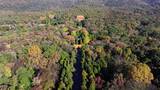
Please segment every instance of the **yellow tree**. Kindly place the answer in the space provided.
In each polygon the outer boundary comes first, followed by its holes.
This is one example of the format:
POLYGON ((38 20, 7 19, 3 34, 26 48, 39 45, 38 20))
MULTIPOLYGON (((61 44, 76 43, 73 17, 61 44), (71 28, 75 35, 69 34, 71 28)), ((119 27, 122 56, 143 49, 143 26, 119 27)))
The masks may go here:
POLYGON ((148 84, 149 84, 152 82, 150 81, 154 79, 152 72, 151 74, 151 70, 150 67, 146 64, 140 63, 138 63, 134 65, 133 64, 130 70, 130 72, 131 78, 137 82, 148 84))
POLYGON ((41 55, 42 52, 38 45, 32 45, 28 50, 28 54, 30 58, 32 63, 38 65, 39 65, 40 61, 39 62, 41 55))

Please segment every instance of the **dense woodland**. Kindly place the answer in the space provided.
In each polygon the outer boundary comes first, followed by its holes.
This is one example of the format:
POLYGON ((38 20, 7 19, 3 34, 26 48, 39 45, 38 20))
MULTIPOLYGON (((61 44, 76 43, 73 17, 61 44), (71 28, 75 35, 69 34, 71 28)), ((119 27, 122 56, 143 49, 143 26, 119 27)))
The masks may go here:
POLYGON ((0 22, 0 90, 156 90, 160 89, 160 16, 159 10, 143 9, 136 8, 132 9, 120 8, 119 9, 102 6, 90 6, 80 5, 75 7, 65 9, 42 12, 16 12, 1 14, 0 17, 1 21, 0 22))

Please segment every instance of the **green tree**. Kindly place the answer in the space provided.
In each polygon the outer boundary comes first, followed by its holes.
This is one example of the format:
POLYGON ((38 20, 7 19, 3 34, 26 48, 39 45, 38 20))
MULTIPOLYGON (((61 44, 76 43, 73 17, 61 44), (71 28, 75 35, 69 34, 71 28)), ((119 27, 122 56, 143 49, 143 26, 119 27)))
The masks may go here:
POLYGON ((62 81, 59 83, 58 90, 62 90, 66 88, 65 83, 62 81))
POLYGON ((94 78, 93 80, 92 78, 91 83, 89 89, 90 90, 96 90, 96 86, 94 78))
POLYGON ((87 80, 87 75, 88 75, 86 71, 84 69, 82 72, 82 87, 81 85, 82 90, 87 90, 87 85, 86 87, 87 83, 88 79, 87 80))

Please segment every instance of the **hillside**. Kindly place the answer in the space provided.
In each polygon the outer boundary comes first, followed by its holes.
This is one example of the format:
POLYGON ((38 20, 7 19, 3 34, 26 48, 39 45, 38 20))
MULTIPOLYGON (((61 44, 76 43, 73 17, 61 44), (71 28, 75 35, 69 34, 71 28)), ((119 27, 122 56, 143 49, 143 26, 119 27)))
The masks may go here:
POLYGON ((160 0, 0 0, 0 9, 3 10, 45 10, 58 8, 71 7, 75 5, 77 5, 82 4, 80 5, 87 4, 92 4, 96 5, 96 4, 104 6, 105 4, 105 6, 114 7, 125 7, 134 8, 138 7, 142 8, 142 7, 147 9, 148 8, 159 8, 160 4, 160 0))
POLYGON ((76 2, 73 0, 0 0, 0 9, 3 10, 41 10, 54 9, 56 7, 66 7, 70 6, 74 3, 76 2))
POLYGON ((160 17, 159 0, 0 0, 0 90, 160 90, 160 17))

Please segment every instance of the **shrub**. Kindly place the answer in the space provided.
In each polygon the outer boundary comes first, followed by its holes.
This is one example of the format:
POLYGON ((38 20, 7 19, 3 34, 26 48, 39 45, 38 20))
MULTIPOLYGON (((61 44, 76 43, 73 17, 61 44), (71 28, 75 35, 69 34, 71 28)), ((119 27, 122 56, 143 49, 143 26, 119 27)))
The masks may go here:
POLYGON ((152 82, 150 81, 154 79, 152 72, 151 74, 151 70, 147 64, 138 63, 134 65, 133 64, 130 70, 130 72, 131 78, 137 82, 140 82, 148 84, 152 82))

